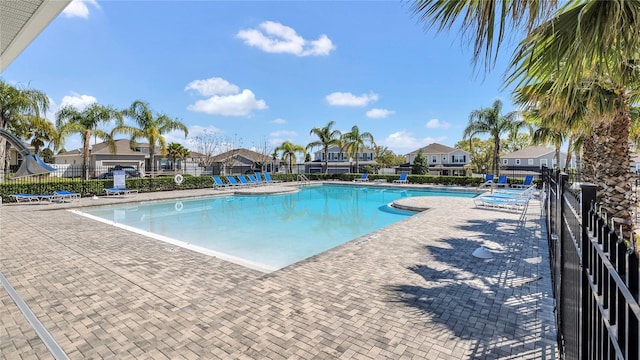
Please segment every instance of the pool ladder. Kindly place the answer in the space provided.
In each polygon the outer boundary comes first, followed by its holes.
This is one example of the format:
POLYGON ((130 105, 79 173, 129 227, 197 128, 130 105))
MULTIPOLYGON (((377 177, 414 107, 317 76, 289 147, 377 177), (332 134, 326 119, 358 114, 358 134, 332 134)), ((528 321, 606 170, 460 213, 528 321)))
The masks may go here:
POLYGON ((303 174, 298 174, 297 177, 297 182, 303 182, 304 185, 308 185, 310 184, 310 180, 303 174))

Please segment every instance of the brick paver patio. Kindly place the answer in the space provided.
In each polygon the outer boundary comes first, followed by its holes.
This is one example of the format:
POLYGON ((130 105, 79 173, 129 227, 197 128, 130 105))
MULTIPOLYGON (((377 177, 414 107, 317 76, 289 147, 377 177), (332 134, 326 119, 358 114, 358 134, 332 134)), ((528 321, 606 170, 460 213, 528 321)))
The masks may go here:
MULTIPOLYGON (((201 196, 221 193, 208 189, 155 193, 48 205, 4 204, 0 210, 0 270, 70 358, 159 359, 465 359, 557 359, 551 280, 544 224, 537 201, 533 201, 523 221, 517 213, 475 208, 472 199, 435 197, 425 199, 427 211, 276 272, 266 274, 136 234, 74 214, 65 208, 183 196, 201 196), (470 254, 481 245, 491 249, 495 257, 485 261, 470 254)), ((51 355, 5 291, 0 286, 0 357, 8 359, 51 359, 51 355)))

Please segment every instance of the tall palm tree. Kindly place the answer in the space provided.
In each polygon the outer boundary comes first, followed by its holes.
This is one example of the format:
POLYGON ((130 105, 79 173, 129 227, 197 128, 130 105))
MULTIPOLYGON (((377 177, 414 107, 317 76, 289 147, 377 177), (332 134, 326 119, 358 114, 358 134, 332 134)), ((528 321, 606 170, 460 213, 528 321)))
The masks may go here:
POLYGON ((357 126, 353 126, 351 131, 347 132, 342 135, 342 145, 345 151, 348 156, 356 159, 356 170, 359 174, 359 154, 363 153, 366 148, 375 146, 374 138, 372 134, 368 132, 361 132, 357 126))
POLYGON ((110 134, 99 128, 100 125, 113 120, 120 122, 122 118, 120 112, 111 107, 93 103, 81 111, 71 106, 62 107, 56 114, 56 124, 59 134, 59 147, 64 146, 64 139, 71 134, 80 134, 83 147, 83 179, 88 178, 88 165, 89 151, 91 136, 94 135, 102 139, 107 139, 113 152, 116 143, 110 140, 110 134))
POLYGON ((282 154, 281 159, 286 162, 288 158, 289 168, 289 172, 292 173, 292 165, 296 163, 296 155, 299 153, 305 155, 307 150, 303 146, 294 144, 289 141, 284 141, 282 144, 275 148, 274 152, 281 152, 282 154))
POLYGON ((130 118, 136 123, 137 127, 122 124, 115 129, 118 132, 130 135, 131 139, 131 146, 135 147, 139 138, 143 138, 147 140, 149 144, 149 153, 151 165, 151 169, 154 174, 157 169, 157 164, 155 160, 155 147, 159 145, 162 155, 166 154, 167 149, 166 145, 166 141, 163 135, 171 131, 178 130, 183 132, 186 138, 188 134, 188 129, 186 125, 178 120, 170 117, 164 114, 153 114, 148 103, 141 100, 135 100, 130 107, 122 111, 122 114, 130 118))
POLYGON ((469 117, 469 122, 464 131, 463 138, 470 138, 478 134, 488 134, 494 144, 493 155, 493 173, 499 175, 500 164, 501 138, 504 135, 514 136, 523 127, 527 125, 520 117, 520 113, 517 111, 510 112, 505 115, 502 114, 503 103, 499 100, 495 100, 491 108, 485 108, 472 111, 469 117))
POLYGON ((310 131, 310 135, 316 135, 318 138, 318 140, 312 142, 307 145, 306 149, 308 150, 312 149, 316 147, 322 147, 324 158, 324 173, 327 174, 328 172, 328 158, 329 148, 332 146, 340 146, 341 142, 340 143, 341 132, 338 130, 334 130, 331 128, 335 125, 335 121, 330 121, 325 127, 319 128, 318 127, 314 128, 310 131))
POLYGON ((571 96, 580 97, 580 92, 595 83, 599 86, 607 85, 618 97, 614 102, 603 103, 597 92, 585 102, 600 108, 593 113, 601 119, 590 124, 592 138, 598 143, 593 147, 605 169, 603 184, 607 196, 603 202, 605 209, 613 216, 631 220, 632 199, 626 198, 631 188, 631 175, 629 171, 629 130, 632 87, 639 83, 637 65, 628 59, 637 59, 637 50, 640 46, 640 1, 615 1, 577 0, 569 1, 552 16, 547 12, 539 12, 535 10, 556 8, 557 1, 547 3, 543 0, 494 0, 482 1, 466 0, 451 2, 432 0, 417 0, 413 8, 420 17, 434 25, 439 24, 441 29, 448 28, 462 18, 464 32, 477 34, 475 41, 476 49, 489 49, 495 54, 503 37, 498 35, 498 41, 493 42, 494 29, 497 25, 499 35, 504 35, 504 26, 524 26, 526 36, 515 53, 511 65, 512 71, 507 79, 507 84, 527 85, 533 82, 545 83, 548 79, 554 79, 556 83, 553 92, 568 91, 571 96), (584 83, 588 77, 593 81, 584 83))
MULTIPOLYGON (((49 104, 49 99, 44 92, 34 89, 14 87, 0 80, 0 127, 7 130, 14 126, 25 116, 40 116, 48 110, 49 104)), ((8 159, 6 158, 7 142, 4 137, 0 137, 0 176, 4 176, 4 172, 8 159)))

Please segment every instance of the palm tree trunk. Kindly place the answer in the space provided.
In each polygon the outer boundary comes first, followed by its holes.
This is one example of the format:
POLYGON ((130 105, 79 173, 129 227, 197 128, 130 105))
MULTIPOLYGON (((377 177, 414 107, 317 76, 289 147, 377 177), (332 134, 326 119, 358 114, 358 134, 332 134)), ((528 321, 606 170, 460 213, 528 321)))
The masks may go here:
POLYGON ((605 174, 603 184, 603 207, 610 216, 620 218, 626 220, 631 221, 633 208, 635 201, 631 185, 633 179, 633 175, 630 171, 630 167, 629 141, 628 137, 630 124, 630 118, 626 98, 623 98, 621 108, 613 119, 612 123, 608 125, 602 137, 603 139, 602 148, 605 153, 603 158, 603 166, 602 170, 605 174))
POLYGON ((567 170, 570 169, 571 165, 572 155, 572 149, 575 137, 573 136, 575 135, 571 135, 568 140, 567 151, 567 156, 565 162, 565 171, 569 171, 567 170))
POLYGON ((88 168, 89 150, 91 135, 91 134, 90 130, 86 130, 84 135, 83 154, 83 178, 84 180, 88 179, 88 168))
POLYGON ((500 158, 499 153, 500 155, 500 138, 495 136, 494 141, 494 159, 493 157, 494 165, 494 174, 497 176, 501 175, 500 174, 500 163, 499 165, 500 158))

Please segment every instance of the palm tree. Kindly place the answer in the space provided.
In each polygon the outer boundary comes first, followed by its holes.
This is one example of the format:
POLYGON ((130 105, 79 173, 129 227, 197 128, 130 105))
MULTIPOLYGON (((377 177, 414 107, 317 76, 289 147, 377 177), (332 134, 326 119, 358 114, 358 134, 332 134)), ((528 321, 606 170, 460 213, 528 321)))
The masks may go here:
POLYGON ((312 149, 316 147, 322 147, 324 158, 324 173, 327 174, 328 172, 328 160, 329 148, 332 146, 340 146, 341 142, 340 143, 341 132, 338 130, 331 130, 335 123, 334 121, 330 121, 325 127, 319 128, 318 127, 314 128, 310 131, 310 135, 316 135, 319 139, 308 144, 306 148, 308 150, 312 149))
POLYGON ((158 144, 162 155, 166 154, 167 149, 166 145, 166 141, 163 135, 171 131, 178 130, 182 131, 186 137, 188 134, 188 129, 185 124, 164 114, 153 114, 148 103, 141 100, 135 100, 130 107, 122 111, 122 114, 133 119, 138 127, 135 127, 122 124, 115 129, 117 132, 127 134, 131 136, 131 146, 136 147, 136 142, 138 138, 142 138, 147 139, 149 146, 149 154, 152 172, 157 171, 157 164, 155 160, 155 148, 158 144))
POLYGON ((306 154, 306 150, 303 146, 294 144, 289 141, 285 141, 273 151, 275 152, 283 152, 281 157, 284 162, 288 159, 289 167, 289 172, 292 173, 292 165, 296 163, 296 154, 301 153, 302 155, 306 154))
POLYGON ((502 109, 503 105, 500 100, 495 100, 491 108, 485 108, 472 111, 469 117, 469 122, 464 131, 463 138, 471 138, 475 135, 480 134, 488 134, 493 142, 494 146, 493 153, 493 173, 499 176, 500 162, 500 152, 501 136, 507 134, 513 137, 523 127, 527 124, 520 119, 520 113, 517 111, 510 112, 502 116, 502 109))
MULTIPOLYGON (((7 129, 17 125, 24 116, 39 116, 48 110, 49 103, 49 99, 44 92, 37 90, 25 88, 18 88, 10 85, 0 80, 0 128, 7 129)), ((5 137, 0 137, 0 176, 4 176, 4 172, 7 162, 6 156, 7 144, 5 137)))
MULTIPOLYGON (((189 154, 189 150, 187 149, 182 145, 178 143, 170 143, 167 147, 167 155, 172 161, 173 166, 173 170, 175 170, 176 162, 177 159, 185 159, 189 154)), ((184 167, 183 165, 183 169, 184 171, 184 167)))
POLYGON ((343 147, 347 155, 356 159, 356 170, 359 174, 359 154, 364 152, 367 147, 372 147, 376 145, 372 134, 368 132, 361 132, 357 126, 353 126, 350 132, 343 134, 342 139, 343 147))
POLYGON ((56 114, 56 124, 59 134, 59 147, 64 146, 64 140, 68 135, 75 134, 80 134, 83 147, 83 179, 88 178, 88 164, 90 140, 92 135, 96 136, 102 139, 107 139, 113 152, 115 148, 115 143, 108 132, 98 128, 101 124, 114 120, 119 122, 122 118, 120 112, 111 107, 93 103, 81 111, 71 106, 62 107, 56 114))
POLYGON ((433 0, 417 0, 413 10, 424 20, 440 25, 440 29, 449 28, 462 17, 464 31, 468 33, 476 32, 476 55, 478 49, 489 49, 491 54, 497 53, 506 26, 525 26, 526 36, 515 53, 511 65, 513 70, 507 79, 507 84, 517 83, 522 86, 536 82, 543 84, 552 78, 556 83, 552 93, 568 92, 571 97, 580 98, 582 89, 595 85, 608 88, 618 98, 605 104, 597 91, 583 101, 597 108, 593 113, 594 121, 590 123, 591 137, 596 143, 591 148, 597 152, 598 159, 605 169, 603 185, 607 196, 603 201, 604 208, 613 216, 631 220, 632 199, 626 197, 631 188, 631 175, 629 171, 629 123, 632 88, 639 83, 637 65, 628 59, 636 59, 640 41, 638 30, 640 26, 640 3, 635 1, 569 1, 550 18, 548 9, 554 9, 558 3, 535 0, 509 1, 487 1, 479 2, 471 0, 448 2, 433 0), (494 27, 498 24, 498 40, 493 42, 494 27))

